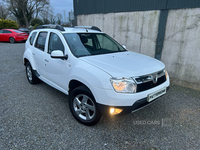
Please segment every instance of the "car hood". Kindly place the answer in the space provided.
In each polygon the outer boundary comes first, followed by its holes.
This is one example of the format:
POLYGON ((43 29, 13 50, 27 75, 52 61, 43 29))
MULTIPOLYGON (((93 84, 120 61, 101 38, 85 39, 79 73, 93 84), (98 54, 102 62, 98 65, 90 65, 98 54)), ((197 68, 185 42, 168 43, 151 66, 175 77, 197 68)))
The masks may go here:
POLYGON ((94 66, 95 66, 111 75, 113 77, 135 77, 150 74, 161 70, 165 68, 165 66, 162 62, 148 56, 147 56, 133 52, 127 51, 125 52, 121 52, 109 54, 98 55, 82 57, 80 59, 94 66))

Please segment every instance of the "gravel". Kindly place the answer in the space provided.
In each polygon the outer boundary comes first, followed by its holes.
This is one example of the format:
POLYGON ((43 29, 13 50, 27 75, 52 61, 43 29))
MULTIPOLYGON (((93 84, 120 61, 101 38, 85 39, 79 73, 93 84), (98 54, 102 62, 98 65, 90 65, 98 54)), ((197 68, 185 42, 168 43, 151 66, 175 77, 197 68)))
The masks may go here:
POLYGON ((100 149, 109 149, 120 150, 124 149, 149 150, 179 150, 181 149, 200 150, 200 91, 197 91, 175 85, 171 85, 169 92, 164 96, 160 98, 151 105, 134 113, 122 116, 114 117, 103 117, 101 121, 96 126, 88 127, 81 124, 76 121, 71 114, 68 107, 68 96, 54 89, 43 82, 36 85, 29 84, 25 75, 25 68, 23 65, 22 59, 25 43, 16 43, 12 44, 8 43, 0 42, 0 150, 15 149, 85 149, 89 150, 100 149))

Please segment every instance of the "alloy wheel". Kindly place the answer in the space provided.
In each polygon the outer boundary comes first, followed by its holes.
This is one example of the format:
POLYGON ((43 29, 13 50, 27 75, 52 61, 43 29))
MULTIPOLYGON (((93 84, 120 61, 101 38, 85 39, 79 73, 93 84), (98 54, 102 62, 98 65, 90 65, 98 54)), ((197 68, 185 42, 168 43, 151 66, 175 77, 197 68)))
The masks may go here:
POLYGON ((76 114, 82 119, 86 121, 89 120, 93 119, 95 115, 96 111, 95 105, 93 101, 86 95, 82 94, 80 94, 76 96, 73 101, 73 108, 76 114))

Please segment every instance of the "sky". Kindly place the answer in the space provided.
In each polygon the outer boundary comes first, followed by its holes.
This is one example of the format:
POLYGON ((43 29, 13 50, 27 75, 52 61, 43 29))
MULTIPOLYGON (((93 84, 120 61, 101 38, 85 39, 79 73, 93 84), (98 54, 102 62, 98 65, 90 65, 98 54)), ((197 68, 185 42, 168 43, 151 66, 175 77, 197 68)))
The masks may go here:
POLYGON ((73 12, 73 0, 50 0, 50 4, 53 8, 54 14, 55 15, 58 13, 62 14, 64 18, 64 11, 65 9, 66 17, 68 17, 68 11, 69 13, 72 9, 73 12))

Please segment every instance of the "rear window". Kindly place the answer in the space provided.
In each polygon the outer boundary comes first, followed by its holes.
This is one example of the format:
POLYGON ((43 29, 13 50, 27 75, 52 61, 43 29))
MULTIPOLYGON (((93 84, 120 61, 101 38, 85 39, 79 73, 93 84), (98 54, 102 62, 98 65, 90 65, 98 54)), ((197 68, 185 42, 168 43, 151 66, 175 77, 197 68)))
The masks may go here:
POLYGON ((33 45, 34 40, 36 36, 36 32, 34 32, 31 36, 29 40, 30 44, 33 45))
POLYGON ((13 30, 13 32, 18 33, 24 33, 22 32, 17 30, 13 30))
POLYGON ((35 44, 35 47, 43 51, 44 51, 45 47, 46 38, 47 36, 47 32, 40 32, 38 36, 37 40, 35 44))

